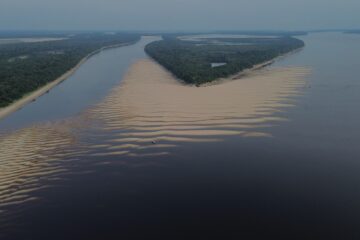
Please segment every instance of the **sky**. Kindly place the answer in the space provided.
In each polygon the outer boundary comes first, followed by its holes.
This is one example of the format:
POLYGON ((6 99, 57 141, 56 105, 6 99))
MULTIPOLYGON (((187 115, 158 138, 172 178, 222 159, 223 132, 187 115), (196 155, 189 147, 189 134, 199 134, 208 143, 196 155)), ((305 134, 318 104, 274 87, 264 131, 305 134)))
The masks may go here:
POLYGON ((0 30, 133 30, 156 31, 203 30, 305 30, 328 29, 360 29, 360 0, 0 0, 0 30))

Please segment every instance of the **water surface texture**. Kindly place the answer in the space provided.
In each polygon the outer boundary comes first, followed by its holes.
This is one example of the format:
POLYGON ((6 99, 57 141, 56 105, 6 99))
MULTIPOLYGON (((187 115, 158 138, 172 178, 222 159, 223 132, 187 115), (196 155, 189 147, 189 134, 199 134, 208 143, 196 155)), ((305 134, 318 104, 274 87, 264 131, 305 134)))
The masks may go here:
POLYGON ((246 75, 240 79, 198 88, 182 85, 160 66, 145 56, 143 46, 154 38, 146 38, 135 45, 106 51, 89 60, 75 75, 46 95, 1 122, 0 126, 4 131, 0 136, 0 236, 6 239, 269 239, 285 237, 289 239, 358 239, 360 235, 360 147, 360 111, 360 81, 358 75, 360 52, 360 36, 335 33, 321 33, 302 37, 307 48, 278 60, 273 66, 246 75))

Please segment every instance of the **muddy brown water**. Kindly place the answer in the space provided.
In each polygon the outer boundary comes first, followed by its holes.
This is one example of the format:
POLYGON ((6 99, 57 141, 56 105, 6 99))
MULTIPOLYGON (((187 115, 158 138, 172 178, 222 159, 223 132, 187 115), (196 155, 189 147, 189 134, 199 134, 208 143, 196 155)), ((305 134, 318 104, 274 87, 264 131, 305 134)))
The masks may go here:
POLYGON ((105 51, 93 57, 69 79, 36 101, 0 122, 0 235, 2 239, 261 239, 283 238, 294 239, 357 239, 360 235, 359 227, 360 219, 360 147, 360 107, 359 50, 360 36, 336 33, 321 33, 301 37, 306 43, 306 49, 281 59, 271 66, 247 75, 241 79, 198 88, 182 85, 160 66, 150 60, 143 51, 144 44, 155 39, 147 38, 135 45, 105 51))

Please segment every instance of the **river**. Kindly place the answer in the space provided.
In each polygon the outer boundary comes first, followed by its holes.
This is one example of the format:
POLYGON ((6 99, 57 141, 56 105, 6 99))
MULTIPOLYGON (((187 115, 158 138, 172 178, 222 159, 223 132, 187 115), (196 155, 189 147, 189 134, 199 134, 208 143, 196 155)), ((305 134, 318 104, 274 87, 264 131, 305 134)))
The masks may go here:
POLYGON ((268 239, 284 237, 291 239, 358 239, 360 235, 360 188, 358 183, 360 179, 360 127, 360 84, 358 75, 360 52, 360 35, 333 33, 318 33, 300 37, 307 45, 302 50, 277 60, 273 65, 236 81, 200 88, 181 86, 159 66, 149 60, 143 50, 146 44, 159 38, 145 37, 135 45, 106 50, 90 58, 74 75, 42 97, 0 122, 0 235, 1 239, 169 239, 211 238, 226 239, 268 239))

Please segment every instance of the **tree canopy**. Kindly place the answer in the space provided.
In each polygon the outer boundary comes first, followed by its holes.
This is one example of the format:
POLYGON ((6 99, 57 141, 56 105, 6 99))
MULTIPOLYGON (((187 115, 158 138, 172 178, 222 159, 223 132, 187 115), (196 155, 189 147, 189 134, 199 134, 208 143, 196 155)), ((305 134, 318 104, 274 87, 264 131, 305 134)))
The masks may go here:
POLYGON ((138 40, 140 36, 136 34, 114 34, 92 33, 83 33, 70 36, 63 40, 42 42, 2 44, 0 46, 0 107, 6 106, 16 100, 46 84, 56 79, 66 72, 74 67, 85 57, 91 53, 103 47, 119 44, 133 42, 138 40))
POLYGON ((201 84, 232 75, 258 64, 268 61, 286 53, 304 46, 304 42, 298 39, 289 36, 273 37, 258 37, 236 38, 201 38, 187 41, 181 40, 176 36, 172 35, 164 36, 164 40, 151 43, 144 48, 149 55, 180 79, 191 84, 201 84), (212 63, 225 63, 220 66, 214 68, 212 63))

